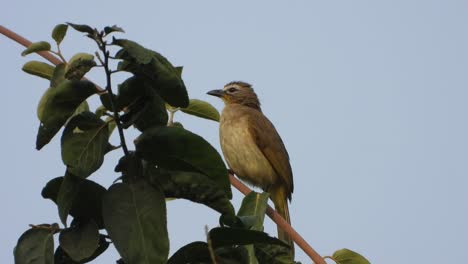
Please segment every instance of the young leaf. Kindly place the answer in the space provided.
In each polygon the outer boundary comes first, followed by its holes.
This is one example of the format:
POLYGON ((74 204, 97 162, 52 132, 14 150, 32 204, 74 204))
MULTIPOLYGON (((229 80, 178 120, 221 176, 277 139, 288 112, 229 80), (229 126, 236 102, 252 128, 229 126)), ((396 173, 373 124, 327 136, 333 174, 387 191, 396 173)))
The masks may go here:
POLYGON ((52 38, 55 40, 58 45, 61 43, 65 36, 68 28, 68 25, 64 24, 59 24, 55 26, 52 32, 52 38))
POLYGON ((95 33, 94 32, 93 28, 90 27, 90 26, 82 24, 80 24, 66 23, 70 26, 76 30, 80 32, 91 34, 95 33))
POLYGON ((200 241, 196 241, 186 245, 181 248, 172 255, 168 260, 167 264, 176 264, 199 263, 210 263, 212 262, 210 254, 208 247, 208 243, 200 241))
POLYGON ((333 254, 333 261, 334 259, 337 264, 370 264, 370 262, 365 258, 361 255, 355 252, 348 249, 341 249, 336 251, 333 254))
POLYGON ((237 245, 244 245, 262 243, 277 245, 283 246, 288 248, 289 246, 285 243, 277 238, 271 237, 267 234, 263 232, 238 228, 232 228, 218 227, 210 230, 209 234, 208 234, 214 248, 237 245))
POLYGON ((50 80, 52 78, 54 70, 54 66, 50 65, 50 64, 38 61, 29 61, 23 65, 22 70, 27 73, 43 78, 50 80))
POLYGON ((196 172, 174 171, 164 170, 152 167, 146 169, 145 176, 153 185, 161 186, 166 197, 187 199, 194 202, 203 204, 225 215, 234 215, 234 209, 225 192, 219 188, 217 184, 205 175, 196 172))
POLYGON ((112 25, 114 26, 106 26, 104 29, 104 33, 107 35, 114 32, 120 32, 124 33, 125 31, 121 28, 116 25, 112 25))
POLYGON ((16 264, 33 264, 37 263, 50 264, 54 264, 53 254, 54 246, 53 237, 53 233, 48 230, 31 228, 21 235, 14 250, 14 258, 16 264))
POLYGON ((91 257, 98 247, 100 238, 98 227, 95 222, 91 220, 92 221, 80 222, 78 220, 78 223, 72 224, 72 226, 61 231, 59 237, 60 247, 75 261, 79 261, 91 257))
POLYGON ((134 183, 119 183, 112 185, 104 197, 103 202, 103 214, 105 226, 117 250, 122 257, 125 263, 142 263, 151 264, 166 263, 169 251, 169 244, 166 219, 166 207, 164 197, 162 191, 154 188, 145 182, 141 180, 134 183))
POLYGON ((96 66, 96 62, 94 61, 94 57, 92 54, 82 53, 78 53, 73 56, 70 60, 66 67, 65 72, 65 78, 69 79, 70 80, 80 80, 92 67, 96 66))
POLYGON ((168 169, 192 171, 201 173, 207 176, 218 185, 219 188, 224 191, 230 200, 232 195, 226 167, 219 153, 205 140, 201 137, 182 128, 174 127, 153 127, 143 132, 135 141, 136 149, 136 153, 149 162, 168 169))
POLYGON ((106 151, 109 136, 108 125, 94 114, 90 112, 85 111, 73 117, 67 124, 65 128, 61 139, 62 159, 67 168, 70 173, 79 177, 86 178, 98 169, 102 165, 106 151))
POLYGON ((215 108, 210 104, 207 102, 201 100, 195 99, 190 99, 189 106, 185 108, 181 108, 180 110, 185 113, 203 118, 219 122, 220 115, 216 108, 215 108))
POLYGON ((36 142, 36 148, 39 150, 50 141, 65 123, 68 118, 72 116, 78 106, 88 97, 96 92, 96 88, 94 84, 88 81, 72 81, 64 80, 56 87, 52 87, 48 89, 41 99, 38 108, 38 116, 41 122, 36 142))
POLYGON ((250 228, 252 230, 263 231, 263 224, 266 211, 268 204, 269 193, 263 192, 262 194, 252 191, 243 199, 241 207, 238 212, 237 216, 254 216, 255 220, 253 224, 250 228))
POLYGON ((23 56, 27 55, 31 53, 43 51, 48 51, 51 49, 51 45, 48 42, 44 41, 39 41, 41 42, 36 42, 29 45, 27 49, 26 49, 20 54, 23 56))

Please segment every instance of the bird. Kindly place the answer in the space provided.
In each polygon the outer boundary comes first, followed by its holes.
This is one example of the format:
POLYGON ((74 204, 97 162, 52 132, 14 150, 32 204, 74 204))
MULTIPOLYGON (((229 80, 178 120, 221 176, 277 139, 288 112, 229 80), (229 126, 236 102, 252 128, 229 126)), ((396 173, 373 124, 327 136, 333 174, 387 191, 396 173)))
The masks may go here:
MULTIPOLYGON (((220 126, 219 133, 222 152, 230 170, 241 179, 249 184, 260 188, 269 193, 276 210, 289 224, 291 223, 288 204, 291 200, 294 187, 293 182, 293 176, 288 153, 280 136, 271 121, 263 114, 259 99, 251 84, 240 81, 234 81, 226 84, 223 89, 210 90, 207 94, 221 98, 225 104, 220 117, 220 126)), ((283 230, 278 227, 278 238, 288 243, 291 248, 292 255, 294 255, 294 245, 292 240, 283 230)))

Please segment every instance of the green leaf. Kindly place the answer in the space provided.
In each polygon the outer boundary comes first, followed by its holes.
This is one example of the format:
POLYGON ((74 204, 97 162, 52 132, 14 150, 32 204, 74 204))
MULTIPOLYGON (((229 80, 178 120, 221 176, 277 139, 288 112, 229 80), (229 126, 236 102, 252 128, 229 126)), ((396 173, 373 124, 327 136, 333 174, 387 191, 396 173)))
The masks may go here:
POLYGON ((99 239, 100 239, 98 227, 94 221, 87 221, 83 223, 78 223, 72 226, 61 231, 59 237, 60 247, 75 261, 80 261, 84 259, 89 258, 95 252, 99 245, 99 239))
POLYGON ((216 249, 215 252, 217 259, 221 262, 219 263, 228 264, 255 264, 258 262, 252 262, 249 258, 247 250, 243 247, 233 246, 229 246, 227 247, 221 247, 216 249))
MULTIPOLYGON (((59 216, 61 211, 61 210, 65 211, 75 218, 81 221, 92 220, 97 223, 99 228, 103 228, 102 209, 102 197, 107 190, 100 185, 92 181, 81 179, 72 175, 66 175, 67 180, 62 191, 59 208, 64 206, 64 209, 59 209, 59 216)), ((58 177, 49 181, 42 191, 42 196, 47 199, 50 199, 59 205, 58 198, 62 184, 64 181, 64 177, 58 177)))
POLYGON ((173 106, 180 107, 187 107, 189 102, 187 91, 184 83, 180 75, 180 70, 177 70, 167 59, 157 52, 147 49, 135 42, 123 39, 117 39, 112 43, 121 46, 122 48, 116 55, 117 58, 125 60, 119 64, 118 69, 134 73, 137 76, 145 78, 146 82, 151 85, 166 102, 173 106))
POLYGON ((149 264, 166 263, 169 251, 169 244, 166 219, 166 207, 164 197, 162 191, 154 188, 142 180, 131 184, 123 183, 119 183, 112 185, 104 197, 103 202, 103 214, 105 226, 117 250, 122 257, 125 263, 144 263, 149 264))
POLYGON ((143 132, 135 141, 136 149, 136 153, 146 160, 153 164, 169 169, 199 172, 207 176, 218 185, 218 187, 226 193, 230 200, 232 196, 227 170, 221 157, 217 151, 205 140, 201 137, 182 128, 174 127, 154 127, 143 132))
POLYGON ((64 24, 59 24, 55 26, 52 32, 52 38, 55 40, 58 45, 61 43, 65 36, 68 28, 68 25, 64 24))
POLYGON ((185 113, 203 118, 219 122, 220 116, 219 112, 212 105, 207 102, 201 100, 195 99, 190 99, 189 106, 186 108, 181 108, 180 110, 185 113))
POLYGON ((67 218, 69 213, 76 198, 83 180, 69 173, 66 173, 60 186, 60 188, 56 198, 59 214, 60 219, 63 224, 67 227, 67 218))
POLYGON ((24 233, 20 237, 14 250, 14 254, 15 264, 34 264, 38 263, 45 264, 54 264, 53 254, 54 246, 53 238, 53 234, 50 230, 38 229, 33 228, 28 230, 24 233))
POLYGON ((23 56, 27 55, 31 53, 44 51, 48 51, 51 49, 51 45, 48 42, 44 41, 39 41, 41 42, 36 42, 29 45, 27 49, 26 49, 20 54, 23 56))
POLYGON ((108 248, 109 244, 104 235, 100 235, 98 247, 90 257, 86 258, 79 262, 74 261, 59 245, 56 250, 54 256, 54 264, 75 264, 86 263, 90 262, 102 254, 108 248))
POLYGON ((366 258, 359 254, 346 248, 335 251, 332 256, 336 263, 339 264, 370 264, 370 263, 366 258))
POLYGON ((38 61, 29 61, 23 65, 22 70, 27 73, 43 78, 50 80, 52 78, 54 70, 55 67, 47 63, 42 62, 38 61))
POLYGON ((107 35, 114 32, 118 32, 125 33, 125 31, 121 28, 116 25, 112 25, 114 26, 106 26, 104 29, 104 33, 107 35))
POLYGON ((141 131, 153 126, 163 125, 167 124, 168 117, 164 102, 160 96, 140 78, 135 77, 131 77, 119 85, 119 93, 116 100, 117 108, 120 109, 126 108, 127 112, 123 115, 121 117, 122 124, 125 129, 132 125, 141 131))
POLYGON ((283 246, 268 244, 255 244, 254 249, 255 247, 255 254, 257 258, 259 263, 278 264, 296 264, 291 258, 291 250, 288 248, 283 246))
POLYGON ((210 230, 209 235, 210 240, 211 238, 213 248, 228 246, 239 245, 247 245, 251 244, 264 243, 283 246, 289 248, 287 244, 277 238, 271 237, 267 234, 259 231, 236 228, 217 227, 210 230))
POLYGON ((128 54, 131 58, 135 60, 136 63, 141 64, 149 64, 152 60, 153 58, 151 50, 145 48, 136 42, 124 39, 114 39, 112 44, 117 45, 123 48, 128 54))
POLYGON ((83 101, 75 110, 74 114, 72 115, 75 116, 81 114, 81 113, 90 111, 89 104, 88 105, 87 101, 83 101))
POLYGON ((252 230, 263 231, 263 224, 266 210, 268 206, 268 202, 269 194, 264 191, 262 194, 252 191, 243 199, 241 207, 238 212, 237 216, 254 216, 255 220, 253 224, 250 228, 252 230))
POLYGON ((187 199, 194 202, 203 204, 223 214, 230 215, 234 215, 234 209, 225 192, 219 188, 216 183, 204 175, 196 172, 172 171, 164 170, 152 167, 146 169, 145 175, 153 185, 161 186, 166 197, 187 199))
POLYGON ((67 168, 70 173, 79 177, 86 178, 98 169, 102 165, 106 151, 109 136, 108 125, 94 114, 90 112, 82 112, 71 119, 67 124, 65 128, 61 139, 62 159, 67 168))
POLYGON ((36 142, 36 148, 39 150, 50 141, 65 123, 73 114, 78 106, 88 97, 96 92, 96 88, 94 84, 88 81, 68 81, 66 80, 61 82, 58 86, 49 88, 42 97, 38 107, 38 116, 41 122, 36 142))
POLYGON ((85 74, 95 66, 96 66, 96 62, 94 61, 94 57, 92 54, 84 53, 76 53, 70 60, 65 70, 65 78, 69 79, 70 80, 78 80, 82 79, 85 74))
POLYGON ((57 197, 64 177, 56 177, 48 182, 44 188, 42 190, 41 194, 44 199, 50 199, 56 203, 57 201, 57 197))
POLYGON ((55 69, 54 70, 50 84, 50 87, 56 87, 65 80, 65 71, 66 65, 63 63, 56 65, 55 69))
POLYGON ((89 26, 84 24, 80 24, 66 23, 70 26, 76 30, 80 32, 91 34, 95 33, 94 32, 93 28, 92 28, 89 26))
POLYGON ((197 241, 186 245, 181 248, 172 255, 168 260, 167 264, 177 264, 198 263, 211 263, 211 259, 210 254, 207 242, 197 241))

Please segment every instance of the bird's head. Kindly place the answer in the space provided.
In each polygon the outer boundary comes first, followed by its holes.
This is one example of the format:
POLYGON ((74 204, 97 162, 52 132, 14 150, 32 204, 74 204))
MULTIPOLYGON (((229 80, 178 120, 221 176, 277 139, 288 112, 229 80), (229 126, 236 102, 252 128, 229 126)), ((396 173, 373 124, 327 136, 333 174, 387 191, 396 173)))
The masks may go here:
POLYGON ((225 85, 223 89, 213 90, 208 92, 207 94, 221 98, 226 105, 231 104, 238 104, 250 107, 261 111, 260 104, 259 100, 251 85, 247 83, 239 81, 234 81, 225 85))

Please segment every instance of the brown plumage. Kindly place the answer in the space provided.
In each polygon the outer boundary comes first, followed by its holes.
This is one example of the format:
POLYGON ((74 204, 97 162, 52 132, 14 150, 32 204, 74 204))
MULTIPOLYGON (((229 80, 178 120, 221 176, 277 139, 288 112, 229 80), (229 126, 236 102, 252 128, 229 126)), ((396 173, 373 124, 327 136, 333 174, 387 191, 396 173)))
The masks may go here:
MULTIPOLYGON (((293 191, 293 177, 288 154, 284 145, 274 126, 262 112, 258 98, 250 84, 243 82, 230 82, 221 90, 212 90, 208 94, 219 97, 224 101, 225 105, 221 115, 220 124, 220 142, 224 156, 231 170, 241 179, 270 193, 271 198, 278 213, 290 223, 288 204, 287 200, 291 200, 291 195, 293 191)), ((278 237, 287 242, 294 248, 290 237, 278 228, 278 237)))

